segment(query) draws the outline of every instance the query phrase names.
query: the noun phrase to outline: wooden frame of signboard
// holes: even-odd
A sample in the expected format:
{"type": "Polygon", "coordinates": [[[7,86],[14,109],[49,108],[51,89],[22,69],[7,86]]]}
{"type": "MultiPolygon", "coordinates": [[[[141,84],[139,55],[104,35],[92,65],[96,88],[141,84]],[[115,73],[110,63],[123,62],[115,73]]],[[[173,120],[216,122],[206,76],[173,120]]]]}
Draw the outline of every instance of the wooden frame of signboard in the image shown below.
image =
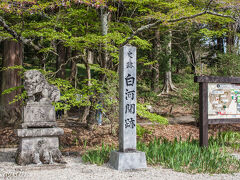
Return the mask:
{"type": "Polygon", "coordinates": [[[240,84],[240,77],[225,77],[207,76],[195,76],[193,81],[199,83],[199,112],[200,116],[199,123],[199,130],[200,146],[208,146],[208,124],[221,124],[236,123],[240,123],[240,118],[229,118],[213,119],[209,119],[208,114],[208,84],[211,83],[219,83],[236,84],[240,84]]]}

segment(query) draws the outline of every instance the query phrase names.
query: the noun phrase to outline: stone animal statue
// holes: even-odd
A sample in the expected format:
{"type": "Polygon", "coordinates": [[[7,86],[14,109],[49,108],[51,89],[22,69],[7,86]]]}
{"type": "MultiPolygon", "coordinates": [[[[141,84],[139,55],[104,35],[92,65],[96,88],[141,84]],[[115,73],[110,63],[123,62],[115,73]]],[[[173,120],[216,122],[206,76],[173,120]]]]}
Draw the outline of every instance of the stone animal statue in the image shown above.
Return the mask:
{"type": "Polygon", "coordinates": [[[52,85],[49,84],[46,80],[44,76],[40,71],[36,70],[29,70],[24,73],[24,87],[27,92],[28,98],[28,102],[56,102],[60,100],[60,92],[56,86],[52,85]]]}
{"type": "Polygon", "coordinates": [[[32,153],[32,162],[35,164],[52,164],[54,162],[61,163],[65,163],[62,158],[62,155],[59,149],[55,148],[52,149],[48,147],[48,143],[43,140],[40,140],[37,144],[38,147],[34,148],[37,150],[32,153]]]}
{"type": "Polygon", "coordinates": [[[19,149],[17,151],[16,156],[16,160],[17,164],[21,165],[34,164],[39,164],[37,165],[43,164],[62,163],[66,163],[63,158],[61,152],[58,148],[53,148],[49,147],[49,142],[43,140],[39,140],[36,144],[36,148],[35,146],[34,149],[29,148],[31,149],[26,150],[26,148],[24,152],[19,149]]]}

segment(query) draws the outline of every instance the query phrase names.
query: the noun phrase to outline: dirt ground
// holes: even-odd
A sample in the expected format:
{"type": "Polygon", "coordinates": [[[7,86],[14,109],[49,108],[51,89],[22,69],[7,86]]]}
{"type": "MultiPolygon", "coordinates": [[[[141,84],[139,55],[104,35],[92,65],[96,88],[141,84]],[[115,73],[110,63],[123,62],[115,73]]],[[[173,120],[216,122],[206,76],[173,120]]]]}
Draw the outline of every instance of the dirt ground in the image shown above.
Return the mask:
{"type": "MultiPolygon", "coordinates": [[[[100,126],[96,125],[92,126],[91,129],[87,128],[84,124],[78,123],[77,119],[70,118],[66,120],[62,120],[58,121],[59,126],[64,129],[64,135],[60,137],[60,145],[61,151],[66,152],[77,152],[81,153],[81,154],[87,150],[101,146],[103,142],[106,145],[114,145],[116,148],[118,145],[118,127],[117,123],[111,125],[109,124],[104,124],[100,126]]],[[[179,138],[181,137],[183,141],[190,136],[195,139],[199,139],[199,130],[195,121],[185,122],[181,121],[180,124],[173,124],[165,125],[153,124],[145,120],[139,119],[138,121],[140,125],[146,129],[149,133],[145,133],[140,137],[137,139],[145,142],[149,142],[156,138],[163,137],[172,140],[176,137],[179,138]]],[[[0,147],[4,148],[9,147],[17,147],[18,139],[15,134],[13,128],[7,127],[9,128],[0,128],[0,147]]],[[[230,130],[235,131],[240,131],[240,124],[228,124],[226,125],[209,125],[209,136],[216,135],[218,132],[230,130]]],[[[175,117],[178,118],[183,118],[181,117],[175,117]]]]}

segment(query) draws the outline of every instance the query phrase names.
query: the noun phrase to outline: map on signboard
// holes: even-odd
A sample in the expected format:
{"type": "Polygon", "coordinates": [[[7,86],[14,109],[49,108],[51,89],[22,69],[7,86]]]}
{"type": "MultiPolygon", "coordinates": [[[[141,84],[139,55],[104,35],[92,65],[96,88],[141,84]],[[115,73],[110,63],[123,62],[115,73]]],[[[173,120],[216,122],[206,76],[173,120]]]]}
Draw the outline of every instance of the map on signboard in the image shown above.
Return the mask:
{"type": "Polygon", "coordinates": [[[217,119],[236,118],[240,118],[240,84],[235,84],[215,83],[208,83],[208,119],[217,119]]]}

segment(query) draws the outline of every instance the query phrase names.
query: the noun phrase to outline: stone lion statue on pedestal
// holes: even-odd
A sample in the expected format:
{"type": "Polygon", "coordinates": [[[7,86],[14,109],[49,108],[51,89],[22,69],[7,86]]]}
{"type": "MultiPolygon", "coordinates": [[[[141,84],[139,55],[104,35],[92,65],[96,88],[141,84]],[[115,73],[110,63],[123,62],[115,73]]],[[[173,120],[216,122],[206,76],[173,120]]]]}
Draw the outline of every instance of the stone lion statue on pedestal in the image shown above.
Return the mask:
{"type": "Polygon", "coordinates": [[[24,73],[24,87],[27,92],[28,97],[28,101],[29,103],[34,102],[56,102],[60,100],[60,92],[56,86],[52,85],[49,84],[46,80],[44,76],[40,71],[36,70],[29,70],[24,73]]]}

